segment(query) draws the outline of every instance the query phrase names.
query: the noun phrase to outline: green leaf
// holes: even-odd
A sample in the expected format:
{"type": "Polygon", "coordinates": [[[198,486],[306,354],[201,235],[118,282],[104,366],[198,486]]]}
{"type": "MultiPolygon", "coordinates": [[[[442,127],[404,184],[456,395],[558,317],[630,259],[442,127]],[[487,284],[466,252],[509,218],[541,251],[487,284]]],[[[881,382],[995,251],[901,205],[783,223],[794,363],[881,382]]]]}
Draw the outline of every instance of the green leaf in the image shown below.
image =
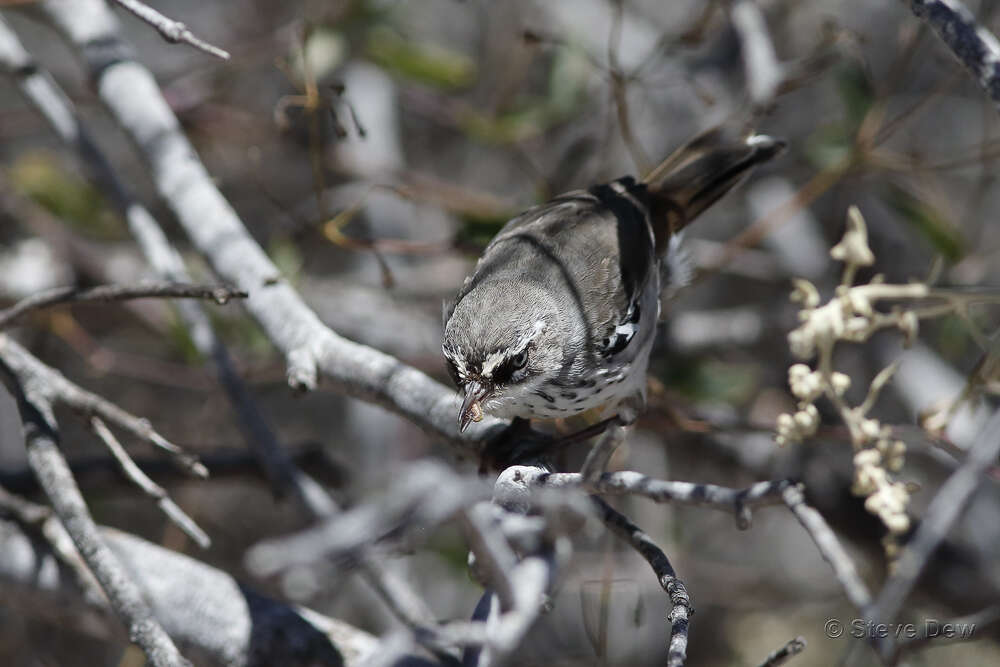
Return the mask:
{"type": "Polygon", "coordinates": [[[695,359],[686,364],[671,364],[668,376],[664,378],[664,382],[696,400],[713,400],[737,405],[746,403],[753,397],[758,387],[758,369],[754,364],[726,362],[712,359],[695,359]]]}
{"type": "Polygon", "coordinates": [[[372,29],[368,35],[366,51],[370,58],[390,71],[402,77],[443,89],[456,89],[465,88],[473,84],[477,76],[476,65],[468,56],[440,45],[409,40],[387,26],[382,25],[372,29]]]}
{"type": "Polygon", "coordinates": [[[119,239],[125,236],[122,220],[109,206],[102,193],[62,165],[58,159],[42,151],[27,153],[17,158],[10,170],[11,182],[16,190],[35,201],[58,218],[62,219],[76,229],[90,236],[105,239],[119,239]]]}
{"type": "Polygon", "coordinates": [[[844,107],[846,126],[851,129],[851,135],[858,128],[874,103],[875,95],[874,86],[866,70],[856,61],[848,61],[841,64],[835,71],[835,78],[840,96],[844,107]]]}
{"type": "Polygon", "coordinates": [[[885,199],[886,203],[927,242],[949,262],[955,262],[963,257],[965,243],[958,228],[947,219],[944,214],[932,205],[898,185],[890,184],[885,199]]]}

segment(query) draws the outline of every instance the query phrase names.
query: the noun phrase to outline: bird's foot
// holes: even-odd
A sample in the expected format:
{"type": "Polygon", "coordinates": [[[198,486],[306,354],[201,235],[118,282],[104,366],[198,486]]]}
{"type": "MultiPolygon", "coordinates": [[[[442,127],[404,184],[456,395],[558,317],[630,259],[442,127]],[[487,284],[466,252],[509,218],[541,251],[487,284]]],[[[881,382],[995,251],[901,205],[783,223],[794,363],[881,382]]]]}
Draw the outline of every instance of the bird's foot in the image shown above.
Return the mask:
{"type": "Polygon", "coordinates": [[[562,436],[553,436],[539,431],[532,428],[529,420],[518,417],[514,418],[509,426],[486,443],[480,458],[479,474],[484,474],[491,469],[502,470],[510,466],[536,460],[544,455],[551,455],[571,445],[584,441],[601,434],[610,426],[623,423],[619,416],[615,415],[570,434],[562,436]]]}

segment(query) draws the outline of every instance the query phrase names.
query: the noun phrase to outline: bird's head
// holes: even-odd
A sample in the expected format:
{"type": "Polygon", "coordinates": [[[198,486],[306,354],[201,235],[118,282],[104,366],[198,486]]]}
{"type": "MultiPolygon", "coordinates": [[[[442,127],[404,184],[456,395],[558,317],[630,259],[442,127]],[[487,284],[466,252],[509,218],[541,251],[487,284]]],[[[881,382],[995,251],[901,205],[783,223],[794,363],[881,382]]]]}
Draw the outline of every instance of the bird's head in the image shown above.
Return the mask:
{"type": "Polygon", "coordinates": [[[528,282],[494,281],[477,285],[461,298],[446,321],[442,348],[450,376],[465,396],[459,415],[460,430],[464,431],[472,421],[479,421],[484,411],[502,416],[511,416],[516,413],[519,402],[562,368],[564,346],[563,333],[565,329],[551,296],[539,287],[528,282]]]}

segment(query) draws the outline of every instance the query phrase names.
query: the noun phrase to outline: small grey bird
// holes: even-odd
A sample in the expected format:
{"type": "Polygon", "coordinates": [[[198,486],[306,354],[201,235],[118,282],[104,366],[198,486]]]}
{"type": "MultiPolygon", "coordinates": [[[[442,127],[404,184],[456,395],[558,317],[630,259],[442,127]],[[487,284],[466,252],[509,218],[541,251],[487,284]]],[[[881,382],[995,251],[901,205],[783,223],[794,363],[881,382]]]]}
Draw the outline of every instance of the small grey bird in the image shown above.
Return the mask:
{"type": "Polygon", "coordinates": [[[659,314],[661,286],[677,283],[681,269],[678,232],[745,177],[751,168],[774,157],[785,144],[763,134],[728,142],[719,130],[704,133],[679,149],[640,182],[626,176],[607,184],[563,194],[510,220],[487,247],[450,308],[445,308],[445,329],[442,348],[449,373],[464,395],[458,423],[463,431],[486,412],[504,418],[547,419],[564,418],[597,408],[630,422],[645,403],[646,372],[659,314]]]}

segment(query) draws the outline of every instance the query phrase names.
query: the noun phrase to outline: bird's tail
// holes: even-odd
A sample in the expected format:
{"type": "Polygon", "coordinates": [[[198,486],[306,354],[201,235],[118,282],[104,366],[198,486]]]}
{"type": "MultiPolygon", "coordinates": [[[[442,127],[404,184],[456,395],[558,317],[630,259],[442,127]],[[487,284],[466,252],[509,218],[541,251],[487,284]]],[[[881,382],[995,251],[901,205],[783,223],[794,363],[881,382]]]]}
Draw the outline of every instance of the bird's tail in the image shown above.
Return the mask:
{"type": "Polygon", "coordinates": [[[785,142],[765,135],[753,134],[741,140],[728,139],[721,129],[717,128],[701,134],[676,150],[643,179],[647,189],[658,250],[661,254],[667,250],[669,239],[745,178],[755,166],[766,162],[780,153],[785,148],[785,142]]]}

